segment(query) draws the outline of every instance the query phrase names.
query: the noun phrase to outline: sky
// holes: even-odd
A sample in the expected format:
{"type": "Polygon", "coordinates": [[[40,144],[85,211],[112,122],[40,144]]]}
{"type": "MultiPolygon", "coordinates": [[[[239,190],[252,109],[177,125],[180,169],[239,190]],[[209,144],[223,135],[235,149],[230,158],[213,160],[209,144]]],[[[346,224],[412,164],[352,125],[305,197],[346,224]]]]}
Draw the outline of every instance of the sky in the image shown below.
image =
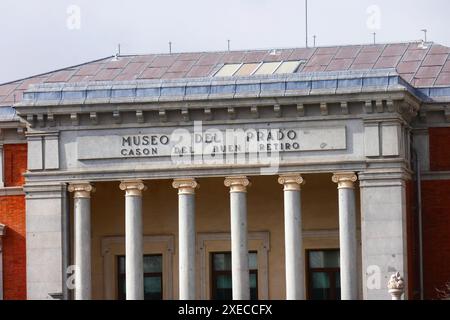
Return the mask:
{"type": "MultiPolygon", "coordinates": [[[[172,52],[213,51],[227,49],[227,40],[230,40],[230,50],[305,47],[305,0],[137,0],[0,0],[0,83],[6,82],[114,55],[120,42],[121,54],[165,53],[169,51],[168,43],[172,41],[172,52]]],[[[309,45],[313,46],[313,35],[316,35],[316,46],[372,43],[374,31],[377,43],[403,42],[424,39],[423,29],[427,29],[427,39],[450,47],[450,0],[308,0],[308,23],[309,45]]]]}

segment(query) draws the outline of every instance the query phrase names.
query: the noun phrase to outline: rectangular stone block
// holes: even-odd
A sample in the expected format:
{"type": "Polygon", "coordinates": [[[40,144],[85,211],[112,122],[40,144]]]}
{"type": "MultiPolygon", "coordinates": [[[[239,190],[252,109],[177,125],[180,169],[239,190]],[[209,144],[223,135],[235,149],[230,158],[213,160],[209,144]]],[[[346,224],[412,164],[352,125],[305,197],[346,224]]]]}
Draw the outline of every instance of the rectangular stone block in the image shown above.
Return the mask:
{"type": "Polygon", "coordinates": [[[29,137],[28,140],[28,169],[31,170],[42,170],[43,168],[43,154],[42,137],[38,136],[36,137],[29,137]]]}
{"type": "Polygon", "coordinates": [[[59,143],[58,136],[46,136],[45,139],[45,169],[58,169],[59,167],[59,143]]]}
{"type": "Polygon", "coordinates": [[[367,126],[364,127],[364,144],[365,156],[370,157],[375,157],[380,156],[380,150],[379,129],[377,122],[376,124],[371,124],[367,126]]]}
{"type": "Polygon", "coordinates": [[[382,156],[400,156],[400,129],[398,125],[384,125],[380,128],[382,128],[382,156]]]}

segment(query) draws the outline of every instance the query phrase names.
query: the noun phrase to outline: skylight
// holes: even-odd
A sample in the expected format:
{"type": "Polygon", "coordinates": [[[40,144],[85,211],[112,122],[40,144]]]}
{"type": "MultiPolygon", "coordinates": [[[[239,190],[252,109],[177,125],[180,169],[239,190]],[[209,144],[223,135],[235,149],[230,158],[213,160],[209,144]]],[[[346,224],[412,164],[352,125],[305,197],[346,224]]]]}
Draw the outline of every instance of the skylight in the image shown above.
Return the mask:
{"type": "Polygon", "coordinates": [[[301,63],[301,61],[285,61],[287,62],[283,62],[275,71],[275,74],[280,74],[293,73],[297,70],[301,63]]]}
{"type": "Polygon", "coordinates": [[[257,63],[244,63],[236,72],[234,75],[235,76],[245,76],[252,75],[258,67],[261,64],[257,63]]]}
{"type": "Polygon", "coordinates": [[[280,74],[295,73],[302,62],[303,61],[275,61],[273,62],[249,63],[236,64],[238,63],[227,64],[223,65],[221,69],[214,75],[215,77],[238,76],[263,75],[280,74]]]}
{"type": "Polygon", "coordinates": [[[215,76],[220,77],[231,76],[240,68],[242,64],[240,63],[236,64],[225,64],[215,75],[215,76]]]}
{"type": "Polygon", "coordinates": [[[264,62],[266,63],[262,63],[260,67],[258,69],[254,74],[259,75],[264,75],[273,74],[276,69],[280,66],[281,62],[264,62]]]}

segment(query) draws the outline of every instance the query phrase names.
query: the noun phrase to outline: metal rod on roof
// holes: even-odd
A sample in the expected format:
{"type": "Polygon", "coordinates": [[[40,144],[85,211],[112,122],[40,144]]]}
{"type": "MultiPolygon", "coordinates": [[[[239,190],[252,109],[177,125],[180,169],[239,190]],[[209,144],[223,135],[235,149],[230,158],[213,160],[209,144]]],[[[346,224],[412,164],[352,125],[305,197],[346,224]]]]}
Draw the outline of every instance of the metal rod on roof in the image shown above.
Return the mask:
{"type": "Polygon", "coordinates": [[[118,52],[117,53],[119,57],[121,54],[121,45],[119,42],[118,47],[118,52]]]}
{"type": "Polygon", "coordinates": [[[306,48],[308,48],[308,0],[305,0],[305,28],[306,38],[305,40],[306,44],[306,48]]]}
{"type": "Polygon", "coordinates": [[[172,52],[172,43],[170,40],[168,44],[169,44],[169,54],[173,53],[172,52]]]}
{"type": "Polygon", "coordinates": [[[316,47],[316,35],[313,35],[313,47],[316,47]]]}
{"type": "Polygon", "coordinates": [[[423,29],[420,31],[424,32],[424,41],[426,44],[427,40],[427,29],[423,29]]]}
{"type": "Polygon", "coordinates": [[[373,43],[375,46],[376,42],[376,32],[373,32],[373,43]]]}
{"type": "Polygon", "coordinates": [[[230,41],[228,38],[227,43],[227,48],[229,52],[230,50],[230,41]]]}

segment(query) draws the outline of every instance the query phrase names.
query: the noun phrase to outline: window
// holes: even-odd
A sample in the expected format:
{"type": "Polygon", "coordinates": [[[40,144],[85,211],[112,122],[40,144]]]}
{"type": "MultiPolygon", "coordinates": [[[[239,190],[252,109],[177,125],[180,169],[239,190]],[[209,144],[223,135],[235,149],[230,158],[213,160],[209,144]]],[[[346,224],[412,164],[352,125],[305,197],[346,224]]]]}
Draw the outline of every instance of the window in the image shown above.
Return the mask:
{"type": "MultiPolygon", "coordinates": [[[[162,300],[163,295],[162,274],[162,254],[156,255],[145,255],[143,260],[144,276],[144,300],[162,300]]],[[[118,298],[122,300],[126,298],[125,271],[125,256],[118,256],[118,298]]]]}
{"type": "MultiPolygon", "coordinates": [[[[232,285],[231,262],[231,252],[219,252],[217,253],[211,253],[212,269],[212,292],[211,297],[215,300],[232,300],[232,285]]],[[[257,300],[258,296],[257,254],[256,252],[249,252],[249,259],[250,293],[250,300],[257,300]]]]}
{"type": "Polygon", "coordinates": [[[335,249],[329,249],[327,250],[307,250],[308,280],[308,298],[312,300],[340,300],[340,263],[339,250],[335,249]]]}
{"type": "Polygon", "coordinates": [[[223,65],[221,69],[214,75],[215,77],[236,76],[264,75],[293,73],[297,71],[300,65],[303,61],[277,61],[273,62],[249,63],[237,64],[235,63],[231,64],[227,64],[223,65]]]}

